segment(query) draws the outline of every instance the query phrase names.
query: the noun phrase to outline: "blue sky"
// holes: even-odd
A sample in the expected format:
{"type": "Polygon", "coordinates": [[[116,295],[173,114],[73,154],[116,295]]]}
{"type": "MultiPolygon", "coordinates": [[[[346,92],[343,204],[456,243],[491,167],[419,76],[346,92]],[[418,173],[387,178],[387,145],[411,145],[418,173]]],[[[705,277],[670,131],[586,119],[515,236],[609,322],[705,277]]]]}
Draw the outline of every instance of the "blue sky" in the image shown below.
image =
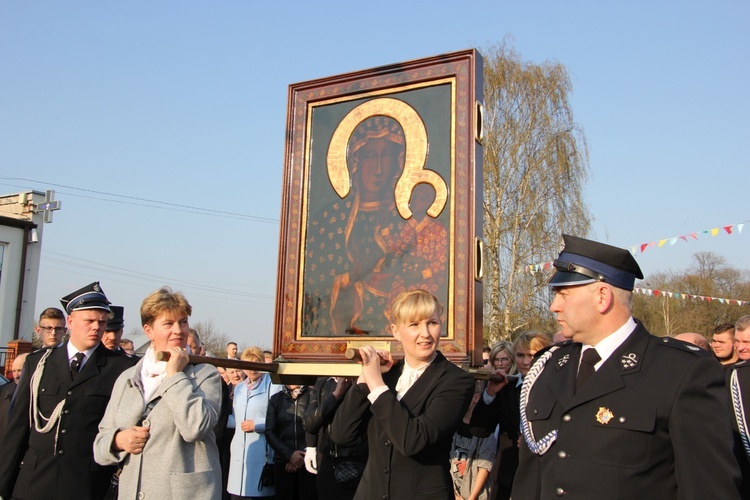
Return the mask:
{"type": "MultiPolygon", "coordinates": [[[[750,175],[747,147],[750,139],[750,68],[750,3],[744,1],[518,2],[380,1],[375,8],[359,2],[143,1],[122,2],[67,1],[1,2],[0,12],[0,193],[54,189],[63,207],[45,227],[37,309],[58,304],[58,297],[98,279],[111,300],[126,307],[126,330],[138,325],[138,309],[144,296],[165,283],[185,292],[194,307],[193,321],[210,320],[239,343],[272,345],[288,85],[298,82],[475,47],[481,51],[508,36],[526,61],[556,60],[567,67],[573,84],[572,107],[588,141],[592,179],[582,190],[595,220],[595,238],[623,247],[750,220],[746,191],[750,175]]],[[[635,255],[645,273],[686,268],[695,252],[710,251],[725,257],[730,265],[748,270],[749,226],[741,234],[708,236],[635,255]]]]}

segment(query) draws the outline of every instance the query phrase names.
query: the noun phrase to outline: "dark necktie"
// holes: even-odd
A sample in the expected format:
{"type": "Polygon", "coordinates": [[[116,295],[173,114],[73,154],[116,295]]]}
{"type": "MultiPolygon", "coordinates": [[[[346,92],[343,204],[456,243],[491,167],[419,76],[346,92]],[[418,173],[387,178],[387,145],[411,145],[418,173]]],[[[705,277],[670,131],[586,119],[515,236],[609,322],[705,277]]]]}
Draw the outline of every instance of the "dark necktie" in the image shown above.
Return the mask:
{"type": "Polygon", "coordinates": [[[71,363],[71,373],[74,379],[77,374],[78,374],[83,360],[85,355],[81,352],[77,352],[74,358],[71,363]]]}
{"type": "Polygon", "coordinates": [[[594,366],[601,360],[601,358],[595,348],[589,348],[584,351],[581,360],[575,385],[576,393],[595,372],[594,366]]]}

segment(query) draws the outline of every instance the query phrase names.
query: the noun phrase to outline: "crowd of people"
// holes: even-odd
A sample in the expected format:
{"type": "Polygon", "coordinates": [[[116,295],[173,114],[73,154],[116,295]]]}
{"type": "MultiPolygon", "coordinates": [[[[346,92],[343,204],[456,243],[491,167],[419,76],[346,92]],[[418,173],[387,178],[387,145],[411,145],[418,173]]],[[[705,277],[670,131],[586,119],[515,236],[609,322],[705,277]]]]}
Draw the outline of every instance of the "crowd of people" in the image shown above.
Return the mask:
{"type": "Polygon", "coordinates": [[[319,377],[314,384],[275,384],[261,364],[272,362],[272,354],[255,346],[241,350],[234,341],[227,344],[226,358],[244,360],[255,369],[222,368],[190,360],[189,354],[207,355],[197,332],[188,326],[192,308],[183,294],[164,287],[146,296],[140,308],[140,321],[151,344],[141,358],[123,350],[123,308],[112,306],[97,282],[61,298],[63,309],[45,308],[36,329],[42,348],[13,361],[13,382],[0,390],[0,499],[137,499],[159,498],[319,500],[327,499],[542,499],[569,496],[573,498],[750,499],[750,433],[746,415],[750,413],[750,315],[714,328],[710,340],[690,331],[671,337],[655,337],[631,315],[632,289],[643,274],[629,251],[564,234],[565,247],[554,263],[552,310],[561,328],[555,334],[530,331],[483,348],[484,367],[494,375],[484,383],[448,360],[439,350],[444,306],[429,290],[406,290],[394,298],[389,314],[392,336],[402,347],[403,357],[394,360],[389,350],[366,345],[359,348],[362,368],[359,378],[319,377]]]}

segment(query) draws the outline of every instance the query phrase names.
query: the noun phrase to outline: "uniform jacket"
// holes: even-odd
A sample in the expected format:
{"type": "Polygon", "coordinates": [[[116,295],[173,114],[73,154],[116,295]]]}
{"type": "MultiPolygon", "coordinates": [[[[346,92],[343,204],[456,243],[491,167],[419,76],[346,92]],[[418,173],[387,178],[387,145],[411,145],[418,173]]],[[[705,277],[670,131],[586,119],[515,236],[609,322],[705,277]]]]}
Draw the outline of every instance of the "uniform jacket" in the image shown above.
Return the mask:
{"type": "Polygon", "coordinates": [[[380,395],[372,405],[366,396],[369,392],[366,384],[358,384],[349,390],[335,416],[331,431],[332,441],[343,446],[353,446],[363,439],[368,439],[369,451],[367,464],[355,498],[360,499],[454,499],[450,467],[450,452],[453,435],[467,410],[474,390],[473,377],[453,364],[438,351],[436,358],[401,399],[397,401],[395,387],[405,362],[401,359],[383,377],[390,390],[380,395]]]}
{"type": "Polygon", "coordinates": [[[654,338],[640,324],[578,392],[573,393],[582,344],[566,343],[554,352],[530,392],[526,415],[532,426],[535,440],[539,440],[553,430],[558,430],[557,439],[544,455],[533,454],[522,437],[519,467],[515,477],[512,495],[513,500],[565,498],[576,499],[701,499],[738,499],[739,468],[732,453],[732,437],[727,393],[720,364],[708,353],[692,345],[669,338],[654,338]]]}
{"type": "Polygon", "coordinates": [[[47,433],[38,433],[29,421],[30,394],[29,389],[30,378],[48,348],[30,354],[26,359],[8,424],[14,431],[7,434],[0,447],[0,497],[37,500],[63,498],[90,499],[97,500],[103,496],[114,471],[114,467],[102,467],[94,462],[92,448],[98,425],[105,411],[116,380],[122,372],[133,365],[134,361],[123,354],[110,351],[100,343],[74,380],[71,375],[66,344],[53,348],[45,363],[44,373],[39,386],[38,409],[45,417],[49,417],[59,402],[65,400],[58,428],[53,428],[47,433]]]}
{"type": "Polygon", "coordinates": [[[268,404],[270,397],[281,390],[281,386],[272,384],[269,374],[264,374],[259,385],[251,391],[245,382],[239,384],[234,388],[233,405],[233,414],[230,418],[230,426],[235,426],[235,432],[231,443],[230,466],[227,490],[233,495],[257,497],[272,496],[276,493],[273,487],[265,487],[259,492],[258,487],[261,471],[266,459],[266,449],[269,453],[269,463],[273,463],[273,451],[267,446],[265,436],[265,423],[268,404]],[[240,426],[243,420],[254,420],[255,430],[251,432],[243,432],[240,426]]]}
{"type": "Polygon", "coordinates": [[[141,359],[136,366],[123,373],[115,385],[109,405],[100,425],[94,446],[95,460],[102,464],[123,464],[119,488],[119,500],[179,499],[189,498],[204,499],[216,499],[221,497],[221,473],[214,431],[218,421],[221,403],[221,391],[220,376],[215,367],[206,364],[188,365],[179,373],[164,379],[150,399],[160,398],[148,415],[151,431],[143,453],[134,455],[124,452],[112,452],[111,446],[118,431],[138,424],[145,407],[142,394],[141,367],[144,361],[141,359]]]}
{"type": "MultiPolygon", "coordinates": [[[[732,365],[727,372],[727,386],[729,390],[730,400],[734,404],[731,393],[732,393],[731,381],[732,373],[736,372],[737,379],[739,387],[739,394],[742,403],[741,406],[744,411],[745,423],[746,432],[750,433],[750,395],[750,361],[740,361],[732,365]]],[[[732,420],[733,433],[735,438],[735,455],[740,466],[743,480],[741,490],[742,494],[742,498],[750,498],[750,461],[743,445],[738,426],[736,414],[733,407],[731,413],[733,417],[732,420]]]]}

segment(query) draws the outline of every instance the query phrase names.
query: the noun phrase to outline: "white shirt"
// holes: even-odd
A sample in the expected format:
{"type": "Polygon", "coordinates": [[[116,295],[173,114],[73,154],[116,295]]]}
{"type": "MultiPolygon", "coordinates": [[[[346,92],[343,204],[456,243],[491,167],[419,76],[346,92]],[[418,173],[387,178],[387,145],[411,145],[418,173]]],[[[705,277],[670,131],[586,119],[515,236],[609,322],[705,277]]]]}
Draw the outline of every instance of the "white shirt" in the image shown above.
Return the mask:
{"type": "Polygon", "coordinates": [[[98,345],[85,351],[80,351],[68,341],[67,346],[67,352],[69,364],[69,369],[75,356],[78,352],[83,352],[84,356],[79,367],[79,372],[83,367],[96,349],[98,345]]]}
{"type": "MultiPolygon", "coordinates": [[[[630,335],[635,329],[637,325],[631,316],[626,323],[614,332],[602,340],[594,346],[585,344],[582,345],[581,356],[582,357],[584,351],[591,347],[595,347],[601,359],[593,366],[597,371],[600,367],[612,354],[630,335]]],[[[579,360],[579,367],[580,365],[580,358],[579,360]]]]}
{"type": "MultiPolygon", "coordinates": [[[[430,361],[416,368],[412,368],[404,359],[404,367],[401,375],[396,383],[397,400],[400,400],[434,360],[436,356],[435,354],[430,361]]],[[[376,388],[367,395],[372,405],[380,395],[388,390],[388,386],[384,385],[376,388]]]]}

